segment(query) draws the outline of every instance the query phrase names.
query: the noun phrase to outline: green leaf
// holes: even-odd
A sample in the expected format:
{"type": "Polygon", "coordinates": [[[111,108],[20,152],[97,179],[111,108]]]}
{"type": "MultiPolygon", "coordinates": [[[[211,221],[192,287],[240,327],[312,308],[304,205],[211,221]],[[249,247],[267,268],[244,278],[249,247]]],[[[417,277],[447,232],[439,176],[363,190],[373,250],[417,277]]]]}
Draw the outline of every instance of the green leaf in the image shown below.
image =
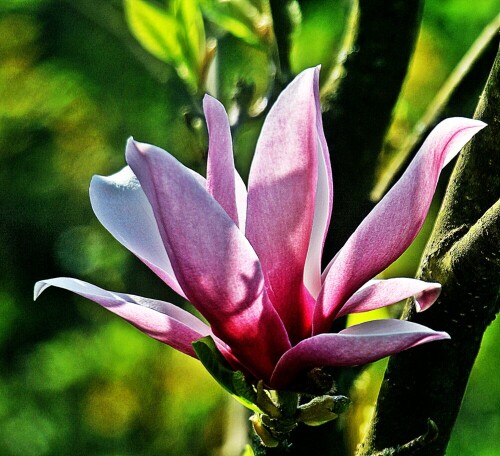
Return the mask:
{"type": "Polygon", "coordinates": [[[252,448],[249,444],[247,444],[244,449],[242,455],[243,456],[255,456],[254,452],[252,448]]]}
{"type": "Polygon", "coordinates": [[[199,75],[202,64],[204,59],[206,42],[203,18],[197,0],[175,0],[173,4],[173,13],[178,25],[177,32],[177,38],[183,51],[184,56],[189,66],[193,72],[199,75]]]}
{"type": "Polygon", "coordinates": [[[242,372],[233,370],[219,351],[216,346],[211,336],[207,336],[192,343],[193,348],[199,359],[207,370],[221,386],[229,392],[232,396],[246,407],[255,412],[262,413],[258,406],[255,405],[256,397],[256,393],[254,389],[245,378],[242,372]]]}
{"type": "Polygon", "coordinates": [[[126,17],[131,31],[135,37],[146,50],[159,59],[174,66],[180,78],[187,82],[192,88],[199,89],[205,61],[205,34],[203,20],[197,0],[173,0],[170,9],[162,8],[147,0],[124,0],[126,17]]]}
{"type": "Polygon", "coordinates": [[[235,0],[230,2],[222,0],[199,0],[204,13],[210,20],[233,35],[254,46],[260,46],[268,41],[271,24],[270,15],[261,10],[254,4],[247,0],[235,0]]]}
{"type": "Polygon", "coordinates": [[[181,48],[177,39],[177,23],[174,17],[165,10],[145,0],[124,0],[126,18],[130,29],[134,36],[147,51],[162,61],[169,63],[177,64],[181,61],[183,57],[181,48]]]}

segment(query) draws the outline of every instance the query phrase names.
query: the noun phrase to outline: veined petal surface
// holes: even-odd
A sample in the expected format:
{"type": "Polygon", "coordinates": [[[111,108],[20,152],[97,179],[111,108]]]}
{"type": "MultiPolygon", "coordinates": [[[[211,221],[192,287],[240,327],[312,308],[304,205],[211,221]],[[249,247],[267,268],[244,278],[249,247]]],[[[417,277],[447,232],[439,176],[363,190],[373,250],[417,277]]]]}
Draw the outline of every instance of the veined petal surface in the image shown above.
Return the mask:
{"type": "Polygon", "coordinates": [[[120,171],[108,177],[100,176],[94,176],[91,181],[89,193],[93,210],[100,222],[116,239],[149,267],[168,285],[176,292],[184,297],[184,293],[178,283],[159,232],[152,208],[137,179],[130,168],[126,166],[120,171]]]}
{"type": "Polygon", "coordinates": [[[303,72],[283,91],[271,109],[263,125],[249,173],[246,235],[260,259],[271,299],[284,322],[291,339],[296,341],[309,335],[312,315],[312,305],[303,289],[304,267],[308,251],[313,223],[318,175],[318,148],[316,90],[318,69],[311,69],[303,72]]]}
{"type": "Polygon", "coordinates": [[[139,180],[152,206],[163,241],[177,278],[187,298],[209,322],[214,333],[230,346],[234,354],[257,378],[268,379],[277,360],[291,346],[282,322],[269,300],[264,285],[264,279],[258,258],[248,241],[222,207],[192,176],[176,159],[162,149],[146,144],[129,141],[126,156],[129,164],[139,180]]]}
{"type": "MultiPolygon", "coordinates": [[[[191,314],[172,304],[165,302],[127,294],[108,291],[80,280],[69,278],[61,277],[37,282],[35,286],[35,299],[46,289],[50,286],[62,288],[78,294],[99,304],[127,321],[149,336],[195,358],[197,358],[191,344],[195,341],[208,335],[213,335],[210,327],[191,314]]],[[[218,338],[216,342],[219,348],[228,358],[232,360],[227,348],[218,338]]]]}
{"type": "Polygon", "coordinates": [[[332,334],[320,334],[304,340],[285,353],[279,361],[271,379],[272,386],[278,389],[286,387],[296,376],[301,371],[315,367],[328,366],[338,367],[359,365],[368,363],[421,344],[442,339],[449,339],[449,335],[444,332],[438,332],[418,324],[401,320],[388,320],[371,321],[350,327],[338,333],[332,334]]]}
{"type": "Polygon", "coordinates": [[[433,130],[401,178],[362,222],[339,252],[326,277],[318,299],[314,314],[313,334],[328,331],[340,307],[356,289],[379,273],[401,255],[412,242],[422,226],[430,206],[441,170],[485,124],[480,121],[462,118],[451,118],[443,121],[433,130]]]}

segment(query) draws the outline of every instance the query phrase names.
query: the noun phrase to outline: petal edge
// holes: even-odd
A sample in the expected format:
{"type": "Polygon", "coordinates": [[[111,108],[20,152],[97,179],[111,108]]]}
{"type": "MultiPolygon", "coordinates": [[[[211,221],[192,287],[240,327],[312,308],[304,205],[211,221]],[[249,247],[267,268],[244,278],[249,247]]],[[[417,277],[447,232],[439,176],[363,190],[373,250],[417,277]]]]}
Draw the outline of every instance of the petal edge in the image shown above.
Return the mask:
{"type": "Polygon", "coordinates": [[[279,361],[271,378],[271,385],[279,389],[287,386],[302,370],[317,367],[328,366],[339,367],[365,364],[427,342],[451,338],[447,333],[434,331],[424,326],[411,322],[400,320],[376,320],[350,327],[336,334],[321,334],[302,341],[284,354],[279,361]]]}

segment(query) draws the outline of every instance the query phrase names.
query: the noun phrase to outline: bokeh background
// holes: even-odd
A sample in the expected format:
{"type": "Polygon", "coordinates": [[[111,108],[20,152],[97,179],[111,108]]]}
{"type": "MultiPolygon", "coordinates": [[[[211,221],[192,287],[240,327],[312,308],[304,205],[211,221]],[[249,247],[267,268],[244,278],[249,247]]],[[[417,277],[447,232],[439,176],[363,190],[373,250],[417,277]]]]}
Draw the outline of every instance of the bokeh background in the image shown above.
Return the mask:
{"type": "MultiPolygon", "coordinates": [[[[77,277],[108,289],[162,299],[187,306],[101,227],[93,215],[88,198],[88,185],[92,174],[111,174],[124,166],[124,145],[128,136],[164,147],[189,166],[203,173],[207,139],[198,113],[190,108],[190,91],[173,67],[163,64],[144,50],[129,32],[121,0],[0,0],[0,454],[8,456],[77,455],[232,455],[235,450],[230,437],[238,441],[245,418],[199,363],[151,339],[96,305],[63,291],[49,290],[34,304],[31,291],[36,280],[63,275],[77,277]]],[[[499,7],[495,0],[427,0],[415,57],[398,108],[390,142],[396,150],[456,64],[499,7]]],[[[498,371],[500,334],[498,321],[488,328],[449,447],[448,455],[497,456],[500,437],[500,390],[498,371]]],[[[291,61],[293,72],[321,63],[326,74],[340,45],[348,1],[311,0],[301,3],[302,24],[294,36],[291,61]]],[[[238,81],[254,81],[257,95],[265,94],[268,84],[267,51],[221,31],[207,20],[206,32],[218,37],[218,95],[228,106],[238,81]]],[[[349,415],[351,448],[358,442],[373,406],[385,361],[378,362],[361,375],[352,394],[355,404],[349,415]]],[[[244,177],[247,172],[261,121],[249,121],[235,136],[236,163],[244,177]]],[[[414,245],[385,275],[414,275],[437,205],[414,245]]]]}

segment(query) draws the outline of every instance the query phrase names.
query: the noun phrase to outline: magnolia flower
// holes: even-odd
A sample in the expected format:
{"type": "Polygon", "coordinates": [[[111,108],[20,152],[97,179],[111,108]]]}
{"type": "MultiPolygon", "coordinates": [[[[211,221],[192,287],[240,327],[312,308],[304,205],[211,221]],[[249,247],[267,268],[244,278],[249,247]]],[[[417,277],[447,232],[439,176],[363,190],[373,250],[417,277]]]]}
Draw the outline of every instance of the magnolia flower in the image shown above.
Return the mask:
{"type": "Polygon", "coordinates": [[[35,285],[35,298],[49,286],[64,288],[94,301],[123,318],[150,336],[196,358],[192,343],[206,336],[211,336],[220,352],[234,370],[242,371],[253,383],[261,379],[268,388],[287,389],[302,371],[321,366],[348,366],[364,364],[427,342],[449,338],[448,334],[406,321],[389,319],[365,322],[336,333],[329,332],[334,320],[347,314],[367,311],[390,305],[411,296],[416,298],[418,310],[425,310],[437,299],[441,285],[408,278],[372,280],[404,252],[417,235],[428,211],[440,171],[485,124],[478,121],[461,118],[448,119],[439,124],[427,139],[402,177],[363,221],[323,272],[321,268],[322,251],[331,216],[333,198],[332,175],[322,124],[318,88],[319,68],[304,71],[282,92],[264,122],[249,174],[248,191],[234,166],[230,128],[225,110],[217,100],[208,96],[203,101],[209,136],[208,166],[206,179],[186,167],[162,149],[130,139],[126,148],[127,167],[108,177],[94,176],[90,186],[90,198],[96,216],[115,238],[145,263],[171,288],[194,305],[210,325],[186,311],[166,302],[105,290],[77,279],[59,278],[40,281],[35,285]]]}

